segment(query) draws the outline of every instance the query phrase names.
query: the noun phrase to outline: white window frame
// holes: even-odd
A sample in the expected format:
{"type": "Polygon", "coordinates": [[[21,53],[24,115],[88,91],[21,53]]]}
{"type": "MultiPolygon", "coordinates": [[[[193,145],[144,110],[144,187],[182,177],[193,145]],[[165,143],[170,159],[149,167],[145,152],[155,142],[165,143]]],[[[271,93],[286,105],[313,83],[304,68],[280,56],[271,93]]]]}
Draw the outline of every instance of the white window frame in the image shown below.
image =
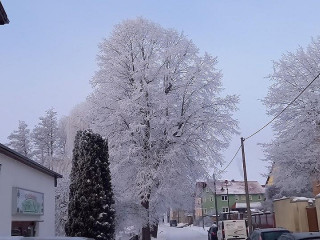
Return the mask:
{"type": "Polygon", "coordinates": [[[252,195],[249,195],[249,200],[252,200],[252,195]]]}
{"type": "Polygon", "coordinates": [[[228,195],[221,195],[221,200],[224,201],[228,201],[228,195]]]}
{"type": "Polygon", "coordinates": [[[214,201],[214,197],[212,195],[210,198],[211,203],[212,202],[214,201]]]}
{"type": "Polygon", "coordinates": [[[258,200],[262,200],[262,196],[260,195],[258,195],[258,200]]]}
{"type": "Polygon", "coordinates": [[[229,213],[229,208],[227,207],[223,207],[222,210],[223,213],[229,213]]]}
{"type": "Polygon", "coordinates": [[[246,200],[245,195],[241,195],[241,200],[246,200]]]}

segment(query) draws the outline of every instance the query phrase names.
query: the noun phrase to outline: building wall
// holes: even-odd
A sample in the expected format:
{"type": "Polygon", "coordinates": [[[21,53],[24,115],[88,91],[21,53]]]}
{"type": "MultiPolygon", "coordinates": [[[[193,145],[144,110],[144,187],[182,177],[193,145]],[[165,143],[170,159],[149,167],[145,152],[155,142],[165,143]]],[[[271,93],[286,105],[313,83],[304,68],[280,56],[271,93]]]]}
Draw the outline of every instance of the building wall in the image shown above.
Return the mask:
{"type": "Polygon", "coordinates": [[[55,198],[54,177],[50,176],[24,164],[18,161],[9,158],[5,155],[0,153],[0,162],[1,166],[0,175],[0,227],[0,236],[11,236],[11,221],[39,221],[36,228],[36,236],[42,237],[47,236],[54,236],[55,222],[55,198]],[[26,215],[20,216],[12,214],[12,187],[18,187],[37,192],[44,193],[44,215],[38,216],[26,215]]]}
{"type": "MultiPolygon", "coordinates": [[[[214,193],[207,192],[203,192],[203,208],[207,210],[207,214],[215,214],[215,200],[214,193]]],[[[239,203],[246,203],[245,197],[244,193],[243,195],[237,195],[229,194],[229,204],[230,210],[236,202],[239,203]]],[[[228,207],[228,201],[223,201],[222,199],[222,195],[217,195],[217,203],[218,213],[222,212],[223,207],[228,207]]],[[[250,195],[253,199],[249,201],[251,202],[261,202],[265,199],[263,194],[251,194],[250,195]],[[260,200],[259,198],[260,195],[260,200]]]]}
{"type": "Polygon", "coordinates": [[[273,205],[274,207],[276,227],[280,227],[285,228],[293,232],[308,232],[309,230],[307,215],[306,208],[308,205],[308,201],[297,201],[293,202],[292,199],[288,198],[284,198],[284,199],[275,200],[273,205]]]}

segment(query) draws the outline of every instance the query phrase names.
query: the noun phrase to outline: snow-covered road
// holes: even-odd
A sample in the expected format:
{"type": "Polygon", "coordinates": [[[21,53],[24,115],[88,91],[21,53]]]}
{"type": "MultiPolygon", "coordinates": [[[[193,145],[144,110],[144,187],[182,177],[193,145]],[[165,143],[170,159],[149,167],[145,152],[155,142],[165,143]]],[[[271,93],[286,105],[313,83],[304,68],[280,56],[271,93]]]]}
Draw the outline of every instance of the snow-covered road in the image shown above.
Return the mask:
{"type": "Polygon", "coordinates": [[[167,225],[161,225],[159,226],[158,235],[158,240],[207,240],[207,230],[203,230],[203,228],[197,227],[186,227],[182,228],[170,227],[167,225]]]}

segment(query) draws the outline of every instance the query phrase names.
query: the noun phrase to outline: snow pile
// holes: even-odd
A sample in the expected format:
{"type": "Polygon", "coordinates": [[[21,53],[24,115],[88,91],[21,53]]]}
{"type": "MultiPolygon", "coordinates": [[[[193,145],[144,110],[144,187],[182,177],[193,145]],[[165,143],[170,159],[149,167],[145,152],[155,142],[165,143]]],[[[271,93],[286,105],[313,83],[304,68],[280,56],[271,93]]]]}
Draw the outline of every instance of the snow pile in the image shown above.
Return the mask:
{"type": "Polygon", "coordinates": [[[312,202],[316,199],[313,198],[301,197],[294,197],[292,200],[292,202],[306,201],[310,203],[314,203],[312,202]]]}

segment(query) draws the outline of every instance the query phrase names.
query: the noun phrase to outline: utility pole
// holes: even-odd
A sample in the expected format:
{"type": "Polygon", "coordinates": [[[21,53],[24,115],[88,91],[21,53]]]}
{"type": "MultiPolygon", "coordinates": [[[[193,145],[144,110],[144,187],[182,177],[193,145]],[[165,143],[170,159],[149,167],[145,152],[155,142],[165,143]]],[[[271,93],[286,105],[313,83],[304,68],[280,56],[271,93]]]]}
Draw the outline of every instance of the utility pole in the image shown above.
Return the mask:
{"type": "Polygon", "coordinates": [[[216,222],[217,227],[218,225],[218,211],[217,202],[216,187],[216,182],[215,175],[213,172],[214,187],[215,201],[215,208],[216,222]]]}
{"type": "Polygon", "coordinates": [[[202,214],[201,212],[202,216],[202,224],[204,230],[204,217],[203,202],[203,196],[205,189],[206,185],[204,182],[202,186],[201,201],[201,210],[202,214]]]}
{"type": "Polygon", "coordinates": [[[226,187],[227,191],[227,195],[228,207],[228,214],[227,217],[228,215],[228,220],[230,220],[230,206],[229,201],[228,186],[228,180],[225,180],[226,187]]]}
{"type": "Polygon", "coordinates": [[[246,199],[247,211],[247,217],[248,221],[249,233],[250,235],[252,232],[252,219],[250,205],[249,194],[247,178],[246,165],[245,159],[244,142],[245,140],[242,136],[241,138],[241,145],[242,151],[243,169],[244,176],[245,190],[246,199]]]}

